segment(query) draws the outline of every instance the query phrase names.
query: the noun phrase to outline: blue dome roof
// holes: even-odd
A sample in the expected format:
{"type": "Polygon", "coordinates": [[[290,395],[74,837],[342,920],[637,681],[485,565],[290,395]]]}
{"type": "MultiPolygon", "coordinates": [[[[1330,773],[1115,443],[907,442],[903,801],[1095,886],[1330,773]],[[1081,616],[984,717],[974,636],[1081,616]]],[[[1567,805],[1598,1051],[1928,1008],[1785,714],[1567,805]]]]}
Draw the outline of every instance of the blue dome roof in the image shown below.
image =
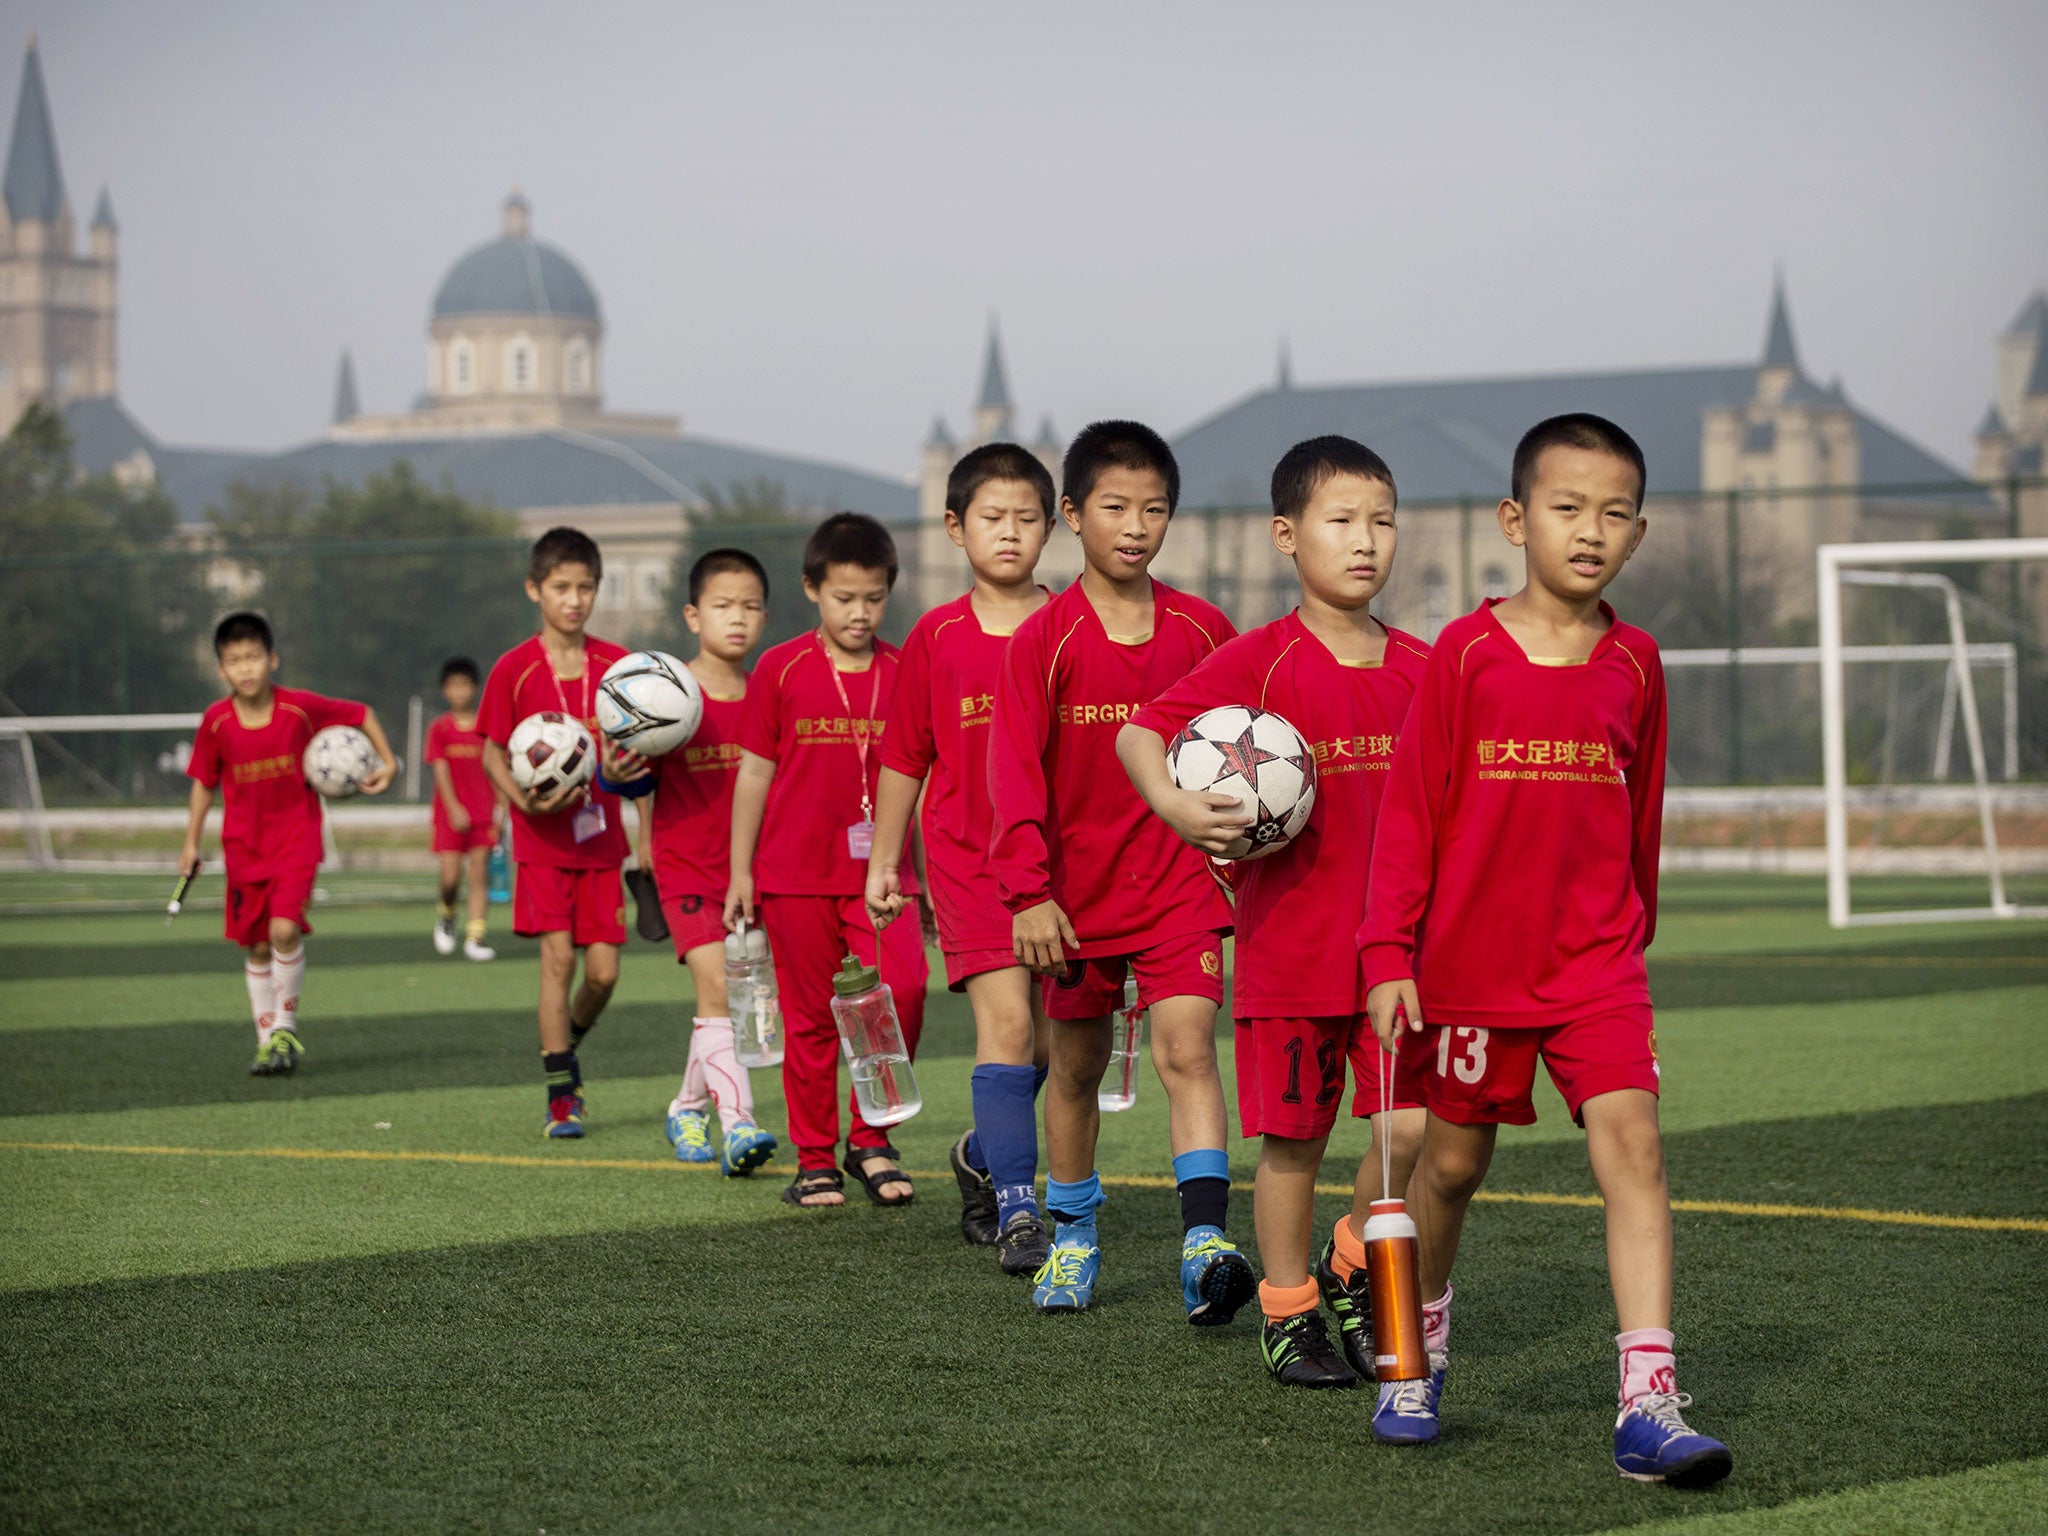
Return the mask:
{"type": "Polygon", "coordinates": [[[574,263],[560,251],[527,235],[527,207],[517,195],[507,203],[507,233],[469,252],[452,267],[435,296],[432,308],[433,319],[482,314],[521,314],[600,318],[596,293],[574,263]]]}

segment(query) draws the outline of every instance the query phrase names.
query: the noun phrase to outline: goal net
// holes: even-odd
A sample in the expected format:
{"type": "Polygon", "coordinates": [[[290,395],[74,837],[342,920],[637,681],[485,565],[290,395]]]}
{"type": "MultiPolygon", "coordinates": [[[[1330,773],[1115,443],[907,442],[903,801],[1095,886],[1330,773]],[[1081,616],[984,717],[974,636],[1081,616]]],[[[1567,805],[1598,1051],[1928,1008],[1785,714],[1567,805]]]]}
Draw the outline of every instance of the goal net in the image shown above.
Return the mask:
{"type": "Polygon", "coordinates": [[[1818,712],[1829,915],[1832,926],[1959,919],[2048,917],[2048,720],[2043,719],[2048,670],[2048,538],[1826,545],[1818,551],[1818,712]]]}
{"type": "Polygon", "coordinates": [[[191,739],[201,715],[179,714],[0,717],[0,868],[66,869],[93,874],[173,870],[183,833],[191,739]]]}

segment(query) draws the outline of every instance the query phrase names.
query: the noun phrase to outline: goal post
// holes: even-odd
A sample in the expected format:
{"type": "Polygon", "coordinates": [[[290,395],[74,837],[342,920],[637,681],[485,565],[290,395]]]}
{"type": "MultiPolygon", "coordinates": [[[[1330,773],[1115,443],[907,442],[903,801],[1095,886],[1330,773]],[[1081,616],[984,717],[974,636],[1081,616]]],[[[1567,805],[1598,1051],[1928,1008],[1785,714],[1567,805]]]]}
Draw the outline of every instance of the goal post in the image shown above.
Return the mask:
{"type": "Polygon", "coordinates": [[[119,873],[174,867],[173,858],[98,858],[68,853],[55,827],[60,820],[68,827],[80,820],[104,832],[140,803],[161,800],[169,806],[182,800],[185,751],[203,716],[196,712],[96,715],[0,716],[0,868],[61,869],[84,873],[119,873]],[[90,741],[126,743],[120,750],[100,753],[109,762],[96,764],[90,741]],[[50,761],[48,774],[39,758],[39,745],[50,761]],[[18,853],[9,834],[19,835],[18,853]],[[152,793],[137,797],[138,785],[152,793]],[[54,793],[59,810],[48,803],[54,793]]]}
{"type": "MultiPolygon", "coordinates": [[[[1999,846],[1991,774],[1971,668],[1974,657],[1965,620],[1962,588],[1954,578],[1923,567],[1989,564],[2048,559],[2048,539],[2009,538],[1823,545],[1817,554],[1825,830],[1830,926],[1837,928],[1870,924],[1997,918],[2048,917],[2048,907],[2023,907],[2008,898],[1999,846]],[[1936,648],[1947,656],[1940,727],[1945,747],[1958,711],[1972,778],[1987,879],[1987,905],[1864,912],[1852,910],[1845,665],[1853,648],[1845,644],[1843,591],[1849,586],[1921,592],[1939,601],[1947,633],[1946,644],[1936,648]]],[[[2017,667],[2007,671],[2007,742],[2012,740],[2018,700],[2017,667]]],[[[2010,745],[2005,776],[2012,776],[2010,745]]]]}

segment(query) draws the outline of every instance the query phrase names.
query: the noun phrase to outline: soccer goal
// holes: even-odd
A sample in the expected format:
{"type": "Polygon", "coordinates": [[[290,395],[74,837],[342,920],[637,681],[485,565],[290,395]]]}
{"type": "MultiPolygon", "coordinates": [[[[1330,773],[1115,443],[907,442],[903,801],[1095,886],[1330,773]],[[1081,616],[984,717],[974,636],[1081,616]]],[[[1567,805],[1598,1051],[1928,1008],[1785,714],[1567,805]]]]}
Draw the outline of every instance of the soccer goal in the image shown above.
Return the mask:
{"type": "Polygon", "coordinates": [[[194,712],[153,714],[0,717],[0,867],[106,873],[169,869],[175,866],[176,839],[182,833],[189,743],[202,717],[194,712]]]}
{"type": "Polygon", "coordinates": [[[1817,554],[1821,737],[1830,926],[1999,918],[2048,918],[2048,907],[2015,900],[2014,879],[2048,870],[2048,853],[2031,834],[2048,809],[2048,794],[2022,781],[2033,736],[2040,731],[2044,609],[2037,576],[2048,557],[2048,539],[1986,539],[1826,545],[1817,554]],[[1983,883],[1984,904],[1933,904],[1920,899],[1939,877],[1952,886],[1959,877],[1983,883]],[[1858,876],[1884,876],[1886,903],[1858,910],[1851,897],[1858,876]],[[1968,767],[1968,786],[1946,783],[1958,735],[1968,767]],[[1983,719],[1989,699],[1996,699],[2000,728],[1993,757],[1983,719]],[[2028,835],[2002,838],[2001,819],[2028,835]]]}

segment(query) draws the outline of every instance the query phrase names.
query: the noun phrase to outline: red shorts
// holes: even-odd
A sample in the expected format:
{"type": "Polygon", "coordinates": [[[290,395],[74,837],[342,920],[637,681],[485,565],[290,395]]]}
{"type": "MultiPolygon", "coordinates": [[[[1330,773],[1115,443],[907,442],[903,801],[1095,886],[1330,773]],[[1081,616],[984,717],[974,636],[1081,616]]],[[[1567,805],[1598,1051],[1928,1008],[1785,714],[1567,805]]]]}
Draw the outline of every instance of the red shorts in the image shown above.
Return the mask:
{"type": "Polygon", "coordinates": [[[457,831],[448,822],[444,813],[438,807],[433,818],[432,849],[435,853],[460,853],[476,848],[489,849],[498,840],[489,816],[473,819],[467,831],[457,831]]]}
{"type": "Polygon", "coordinates": [[[522,863],[515,867],[513,932],[520,937],[537,937],[547,933],[568,932],[577,948],[593,944],[624,945],[626,936],[623,886],[620,867],[574,868],[522,863]]]}
{"type": "Polygon", "coordinates": [[[1164,999],[1183,996],[1200,997],[1220,1004],[1223,990],[1220,934],[1204,930],[1164,939],[1135,954],[1070,961],[1063,975],[1043,979],[1042,994],[1047,1017],[1054,1020],[1077,1021],[1103,1017],[1123,1006],[1126,970],[1135,971],[1140,1004],[1147,1009],[1164,999]]]}
{"type": "MultiPolygon", "coordinates": [[[[1351,1114],[1362,1119],[1380,1111],[1383,1056],[1367,1016],[1357,1015],[1239,1019],[1235,1023],[1235,1061],[1241,1130],[1245,1137],[1266,1134],[1302,1140],[1325,1138],[1333,1129],[1342,1100],[1347,1055],[1356,1085],[1351,1114]]],[[[1396,1074],[1396,1109],[1421,1107],[1420,1091],[1396,1074]]]]}
{"type": "Polygon", "coordinates": [[[1005,946],[957,951],[942,949],[948,987],[953,992],[962,992],[968,980],[977,975],[1022,966],[1013,949],[1005,946]]]}
{"type": "Polygon", "coordinates": [[[691,950],[708,945],[722,944],[727,932],[723,920],[723,896],[700,894],[665,895],[661,904],[679,960],[686,960],[691,950]]]}
{"type": "Polygon", "coordinates": [[[230,876],[226,892],[224,931],[227,941],[242,947],[270,943],[270,925],[273,920],[290,920],[305,934],[313,931],[305,913],[316,879],[317,865],[308,865],[277,871],[268,881],[239,881],[230,876]]]}
{"type": "Polygon", "coordinates": [[[1576,1124],[1587,1099],[1627,1088],[1658,1093],[1660,1076],[1652,1009],[1644,1004],[1546,1028],[1429,1027],[1404,1039],[1399,1070],[1420,1088],[1428,1109],[1439,1118],[1458,1124],[1532,1124],[1536,1119],[1531,1093],[1539,1054],[1576,1124]]]}

